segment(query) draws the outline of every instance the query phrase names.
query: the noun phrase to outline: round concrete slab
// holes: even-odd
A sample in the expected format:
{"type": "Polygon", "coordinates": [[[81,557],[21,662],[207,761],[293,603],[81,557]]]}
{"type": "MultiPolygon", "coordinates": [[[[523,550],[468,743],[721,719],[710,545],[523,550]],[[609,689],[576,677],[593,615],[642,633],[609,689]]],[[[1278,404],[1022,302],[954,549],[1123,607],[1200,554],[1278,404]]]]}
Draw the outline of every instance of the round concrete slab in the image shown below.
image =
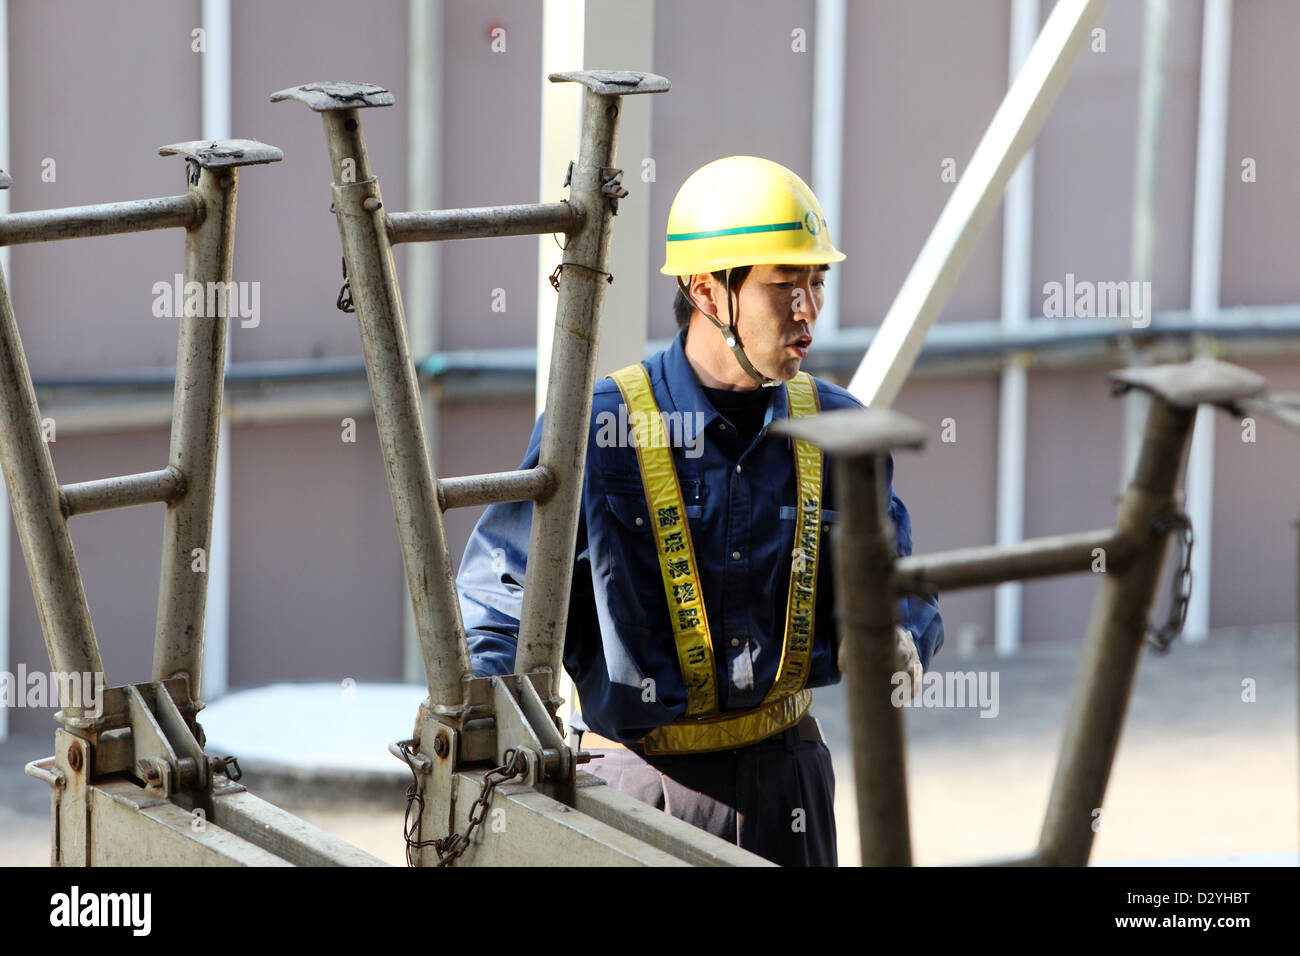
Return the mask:
{"type": "Polygon", "coordinates": [[[336,683],[277,684],[231,693],[208,705],[198,718],[207,735],[207,753],[235,755],[243,768],[283,769],[298,777],[304,774],[409,777],[409,770],[387,751],[388,743],[411,736],[419,706],[428,694],[424,685],[343,682],[336,683]]]}

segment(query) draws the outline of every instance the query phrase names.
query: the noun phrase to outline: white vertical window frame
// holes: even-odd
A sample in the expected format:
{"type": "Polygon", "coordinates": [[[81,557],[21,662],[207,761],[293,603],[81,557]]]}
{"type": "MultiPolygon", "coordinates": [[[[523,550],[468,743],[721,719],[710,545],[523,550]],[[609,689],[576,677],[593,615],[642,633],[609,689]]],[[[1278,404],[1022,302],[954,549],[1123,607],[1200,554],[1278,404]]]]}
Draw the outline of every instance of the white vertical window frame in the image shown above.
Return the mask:
{"type": "MultiPolygon", "coordinates": [[[[205,607],[204,642],[201,686],[204,699],[213,699],[226,694],[229,684],[229,623],[231,556],[231,432],[228,415],[222,410],[215,475],[212,532],[208,562],[208,589],[205,607]]],[[[201,56],[201,137],[210,141],[231,138],[232,83],[231,0],[201,0],[201,23],[205,39],[205,51],[201,56]]],[[[228,342],[225,361],[228,370],[231,360],[231,349],[228,342]]]]}
{"type": "MultiPolygon", "coordinates": [[[[408,77],[407,114],[408,136],[406,209],[427,210],[441,208],[442,168],[442,67],[444,35],[444,0],[408,0],[408,77]]],[[[412,353],[417,366],[440,348],[441,243],[408,243],[403,297],[412,353]]],[[[421,684],[425,681],[423,658],[408,585],[403,573],[403,637],[402,674],[404,681],[421,684]]],[[[421,386],[422,411],[433,473],[438,475],[439,404],[433,391],[421,386]]]]}
{"type": "MultiPolygon", "coordinates": [[[[996,498],[996,544],[1010,546],[1023,540],[1026,486],[1027,410],[1027,366],[1023,356],[1011,354],[1001,369],[999,392],[996,498]]],[[[1008,336],[1023,330],[1030,322],[1033,230],[1033,148],[1028,150],[1010,179],[1005,193],[1001,291],[1001,324],[1008,336]]],[[[1015,655],[1021,646],[1023,584],[1018,581],[1001,583],[995,590],[994,647],[1000,656],[1015,655]]],[[[1014,82],[1039,32],[1040,0],[1013,0],[1009,26],[1008,85],[1014,82]]]]}
{"type": "MultiPolygon", "coordinates": [[[[1204,0],[1195,182],[1190,310],[1196,324],[1212,321],[1219,313],[1222,258],[1222,233],[1233,0],[1204,0]]],[[[1202,409],[1197,416],[1187,467],[1186,510],[1194,528],[1195,544],[1191,565],[1193,586],[1184,627],[1185,638],[1190,644],[1206,641],[1210,628],[1211,551],[1212,545],[1214,444],[1214,417],[1209,409],[1202,409]]],[[[1204,344],[1198,341],[1198,352],[1204,344]]]]}
{"type": "MultiPolygon", "coordinates": [[[[819,200],[828,223],[831,237],[842,245],[845,237],[842,192],[844,139],[845,60],[846,42],[846,0],[817,0],[815,11],[815,30],[813,39],[814,83],[812,161],[813,189],[819,200]]],[[[818,317],[818,335],[833,338],[839,333],[839,283],[832,277],[823,307],[818,317]]]]}
{"type": "MultiPolygon", "coordinates": [[[[574,83],[551,83],[547,78],[551,72],[584,70],[585,0],[543,0],[543,20],[541,122],[539,153],[539,202],[554,202],[566,198],[564,183],[568,162],[577,160],[581,125],[582,85],[574,83]]],[[[535,395],[535,415],[544,411],[555,319],[556,297],[548,278],[562,258],[562,251],[551,234],[538,236],[537,315],[537,369],[535,395]]]]}

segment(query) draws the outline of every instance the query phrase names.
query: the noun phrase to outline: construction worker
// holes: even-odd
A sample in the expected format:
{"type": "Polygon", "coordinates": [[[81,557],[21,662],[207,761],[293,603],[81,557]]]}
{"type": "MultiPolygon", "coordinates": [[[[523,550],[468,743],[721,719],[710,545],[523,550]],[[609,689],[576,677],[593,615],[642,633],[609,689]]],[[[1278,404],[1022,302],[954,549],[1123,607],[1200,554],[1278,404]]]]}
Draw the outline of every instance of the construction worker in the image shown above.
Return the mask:
{"type": "MultiPolygon", "coordinates": [[[[664,274],[678,277],[677,336],[669,348],[596,384],[564,657],[579,694],[581,747],[605,755],[585,766],[613,786],[784,866],[836,864],[832,759],[808,710],[812,688],[840,680],[828,529],[836,522],[829,470],[815,446],[766,435],[773,419],[861,405],[848,391],[798,371],[811,346],[828,270],[846,257],[833,247],[818,200],[797,174],[769,160],[737,155],[708,164],[686,179],[670,209],[664,274]]],[[[513,672],[532,510],[531,501],[489,506],[468,542],[457,582],[475,675],[513,672]]],[[[900,600],[898,665],[915,680],[944,639],[936,598],[900,600]]],[[[888,459],[889,505],[900,556],[912,552],[908,512],[894,493],[888,459]]],[[[542,431],[539,419],[521,468],[536,467],[542,431]]]]}

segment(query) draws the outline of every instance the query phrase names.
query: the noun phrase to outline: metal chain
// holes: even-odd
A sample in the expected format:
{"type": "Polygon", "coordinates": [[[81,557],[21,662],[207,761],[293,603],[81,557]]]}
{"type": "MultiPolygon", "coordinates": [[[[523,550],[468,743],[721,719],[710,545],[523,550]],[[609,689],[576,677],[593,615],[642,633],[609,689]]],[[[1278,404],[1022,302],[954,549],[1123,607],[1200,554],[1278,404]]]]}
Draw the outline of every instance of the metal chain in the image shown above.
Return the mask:
{"type": "Polygon", "coordinates": [[[1174,530],[1182,530],[1183,558],[1182,563],[1172,580],[1172,598],[1167,621],[1158,628],[1147,625],[1146,642],[1157,653],[1166,653],[1174,640],[1181,634],[1185,621],[1192,585],[1191,559],[1194,541],[1191,522],[1186,513],[1174,512],[1155,519],[1151,526],[1152,533],[1161,535],[1174,530]]]}
{"type": "Polygon", "coordinates": [[[336,301],[336,308],[345,313],[351,313],[355,312],[350,286],[350,279],[348,278],[346,261],[345,257],[342,261],[342,272],[344,280],[336,301]]]}
{"type": "Polygon", "coordinates": [[[595,274],[605,276],[607,283],[611,284],[615,281],[612,274],[608,272],[584,265],[580,263],[572,262],[558,264],[549,278],[550,283],[554,289],[558,292],[560,287],[560,279],[563,268],[579,268],[595,274]]]}
{"type": "Polygon", "coordinates": [[[512,748],[505,751],[505,764],[484,774],[480,793],[470,808],[468,824],[463,834],[452,833],[445,838],[425,841],[420,838],[424,804],[423,798],[419,792],[419,780],[413,760],[414,740],[404,740],[398,744],[413,775],[413,782],[407,792],[407,805],[404,826],[404,836],[407,847],[407,866],[416,867],[418,852],[423,847],[433,847],[438,855],[438,866],[449,866],[469,847],[474,830],[483,823],[494,789],[504,781],[524,775],[527,765],[523,752],[512,748]],[[412,808],[416,811],[412,822],[412,808]]]}

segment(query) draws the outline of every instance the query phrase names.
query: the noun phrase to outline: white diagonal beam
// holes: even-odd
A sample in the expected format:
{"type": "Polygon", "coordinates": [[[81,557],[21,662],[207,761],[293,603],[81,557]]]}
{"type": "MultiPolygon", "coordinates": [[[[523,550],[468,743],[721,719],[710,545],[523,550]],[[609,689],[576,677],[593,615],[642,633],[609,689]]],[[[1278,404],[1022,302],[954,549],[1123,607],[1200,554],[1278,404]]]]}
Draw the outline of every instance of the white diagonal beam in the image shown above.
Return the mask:
{"type": "Polygon", "coordinates": [[[1014,83],[1010,87],[895,299],[848,389],[867,405],[880,408],[890,406],[914,364],[926,335],[948,298],[987,223],[991,219],[1011,175],[1035,139],[1108,0],[1058,0],[1014,83]]]}

